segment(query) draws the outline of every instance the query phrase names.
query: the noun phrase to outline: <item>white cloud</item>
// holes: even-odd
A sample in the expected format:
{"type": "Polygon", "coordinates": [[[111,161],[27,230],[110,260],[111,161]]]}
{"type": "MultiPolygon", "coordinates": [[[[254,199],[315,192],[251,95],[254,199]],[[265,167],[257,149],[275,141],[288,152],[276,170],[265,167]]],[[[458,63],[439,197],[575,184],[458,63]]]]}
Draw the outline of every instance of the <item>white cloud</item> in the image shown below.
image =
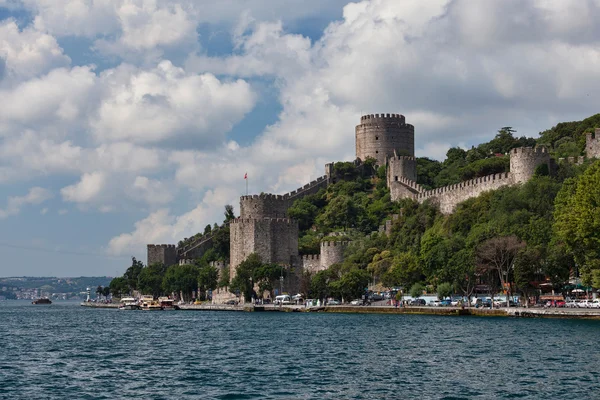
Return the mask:
{"type": "MultiPolygon", "coordinates": [[[[102,78],[107,90],[98,111],[98,115],[92,120],[91,125],[94,136],[100,141],[117,141],[126,140],[142,143],[153,143],[187,136],[188,140],[184,141],[185,147],[193,146],[194,142],[199,146],[223,140],[223,134],[228,131],[237,123],[253,108],[256,97],[248,83],[242,80],[223,82],[211,74],[189,75],[182,69],[174,66],[168,61],[163,61],[153,70],[139,70],[127,65],[103,73],[102,78]]],[[[173,140],[172,145],[177,146],[178,140],[173,140]]]]}
{"type": "Polygon", "coordinates": [[[0,22],[0,59],[3,59],[5,66],[5,75],[4,80],[14,82],[23,79],[32,77],[48,71],[53,68],[63,66],[67,66],[70,62],[70,58],[64,54],[54,37],[39,31],[33,28],[27,28],[21,31],[14,20],[5,20],[0,22]]]}
{"type": "Polygon", "coordinates": [[[40,204],[53,197],[52,194],[49,190],[39,187],[32,187],[25,196],[14,196],[8,198],[6,207],[4,209],[0,209],[0,219],[4,219],[10,216],[18,215],[24,205],[35,205],[40,204]]]}
{"type": "Polygon", "coordinates": [[[106,175],[101,172],[96,172],[92,173],[87,173],[82,175],[80,181],[76,184],[65,187],[61,189],[61,194],[64,200],[69,202],[86,203],[95,199],[104,189],[107,183],[106,175]]]}

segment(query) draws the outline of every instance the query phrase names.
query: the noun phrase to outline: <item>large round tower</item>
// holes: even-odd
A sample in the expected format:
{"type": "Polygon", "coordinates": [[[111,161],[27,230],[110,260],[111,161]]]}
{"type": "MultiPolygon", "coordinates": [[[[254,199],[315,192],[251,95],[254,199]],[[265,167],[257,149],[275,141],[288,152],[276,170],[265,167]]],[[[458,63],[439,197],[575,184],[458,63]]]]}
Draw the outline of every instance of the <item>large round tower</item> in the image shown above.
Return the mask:
{"type": "Polygon", "coordinates": [[[550,155],[546,147],[541,146],[536,148],[529,147],[515,148],[510,151],[510,173],[515,184],[516,183],[522,183],[526,182],[534,176],[536,168],[540,165],[544,164],[548,165],[550,161],[550,155]]]}
{"type": "Polygon", "coordinates": [[[410,156],[414,156],[414,126],[405,123],[405,116],[398,114],[371,114],[362,116],[360,124],[356,126],[355,132],[356,136],[356,157],[364,161],[369,157],[375,158],[378,165],[385,165],[387,157],[394,157],[394,150],[399,155],[410,156]]]}

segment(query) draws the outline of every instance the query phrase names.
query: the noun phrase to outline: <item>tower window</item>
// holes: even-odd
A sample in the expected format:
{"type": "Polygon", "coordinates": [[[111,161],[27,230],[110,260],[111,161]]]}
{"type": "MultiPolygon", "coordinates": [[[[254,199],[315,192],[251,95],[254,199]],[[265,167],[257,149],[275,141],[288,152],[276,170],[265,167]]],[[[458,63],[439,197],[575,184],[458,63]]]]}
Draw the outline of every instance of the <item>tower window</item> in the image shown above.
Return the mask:
{"type": "Polygon", "coordinates": [[[378,150],[376,150],[376,154],[378,154],[378,150]]]}
{"type": "Polygon", "coordinates": [[[375,139],[378,140],[378,136],[376,136],[375,139]]]}
{"type": "Polygon", "coordinates": [[[395,181],[398,181],[398,176],[395,176],[395,181]]]}

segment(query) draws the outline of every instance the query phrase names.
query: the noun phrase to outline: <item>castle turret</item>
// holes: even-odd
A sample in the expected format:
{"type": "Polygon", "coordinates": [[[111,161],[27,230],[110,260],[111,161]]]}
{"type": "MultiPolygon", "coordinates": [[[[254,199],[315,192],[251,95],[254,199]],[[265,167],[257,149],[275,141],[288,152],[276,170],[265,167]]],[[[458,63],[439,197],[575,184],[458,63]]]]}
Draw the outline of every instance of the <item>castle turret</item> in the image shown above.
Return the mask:
{"type": "Polygon", "coordinates": [[[269,194],[262,194],[260,195],[255,195],[241,196],[240,201],[240,217],[244,219],[279,218],[286,217],[290,203],[284,196],[269,194]]]}
{"type": "Polygon", "coordinates": [[[369,157],[377,159],[377,165],[385,165],[387,160],[395,155],[395,150],[398,154],[405,155],[414,156],[414,126],[405,123],[405,116],[398,114],[371,114],[362,116],[360,124],[356,126],[355,132],[356,138],[356,157],[364,161],[369,157]]]}
{"type": "Polygon", "coordinates": [[[550,156],[546,147],[541,146],[536,148],[529,147],[515,148],[510,151],[510,173],[514,183],[522,183],[526,182],[534,176],[536,168],[540,165],[545,164],[549,166],[550,156]]]}
{"type": "Polygon", "coordinates": [[[596,128],[594,133],[586,133],[586,156],[589,158],[600,158],[600,128],[596,128]]]}
{"type": "Polygon", "coordinates": [[[405,178],[411,181],[417,181],[416,166],[416,158],[412,156],[399,156],[395,155],[388,159],[387,178],[387,184],[389,188],[391,186],[392,182],[401,180],[401,178],[405,178]]]}
{"type": "Polygon", "coordinates": [[[349,243],[348,241],[323,241],[321,244],[320,256],[321,268],[324,269],[329,268],[332,264],[340,263],[344,261],[344,253],[349,243]]]}
{"type": "Polygon", "coordinates": [[[147,244],[147,266],[157,263],[161,263],[166,266],[170,266],[177,263],[177,255],[176,246],[173,244],[147,244]]]}

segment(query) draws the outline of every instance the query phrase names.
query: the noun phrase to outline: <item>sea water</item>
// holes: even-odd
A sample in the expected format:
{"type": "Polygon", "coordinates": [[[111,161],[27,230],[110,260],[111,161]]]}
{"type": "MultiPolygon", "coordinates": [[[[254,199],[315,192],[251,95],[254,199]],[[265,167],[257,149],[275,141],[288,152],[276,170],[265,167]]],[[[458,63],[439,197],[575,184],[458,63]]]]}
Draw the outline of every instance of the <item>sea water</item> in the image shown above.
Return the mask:
{"type": "Polygon", "coordinates": [[[553,319],[529,319],[360,314],[208,312],[194,311],[157,312],[83,308],[74,303],[56,302],[49,306],[33,305],[27,302],[0,301],[0,399],[115,399],[120,398],[157,399],[249,399],[270,398],[299,399],[502,399],[506,398],[555,399],[600,398],[600,321],[553,319]]]}

